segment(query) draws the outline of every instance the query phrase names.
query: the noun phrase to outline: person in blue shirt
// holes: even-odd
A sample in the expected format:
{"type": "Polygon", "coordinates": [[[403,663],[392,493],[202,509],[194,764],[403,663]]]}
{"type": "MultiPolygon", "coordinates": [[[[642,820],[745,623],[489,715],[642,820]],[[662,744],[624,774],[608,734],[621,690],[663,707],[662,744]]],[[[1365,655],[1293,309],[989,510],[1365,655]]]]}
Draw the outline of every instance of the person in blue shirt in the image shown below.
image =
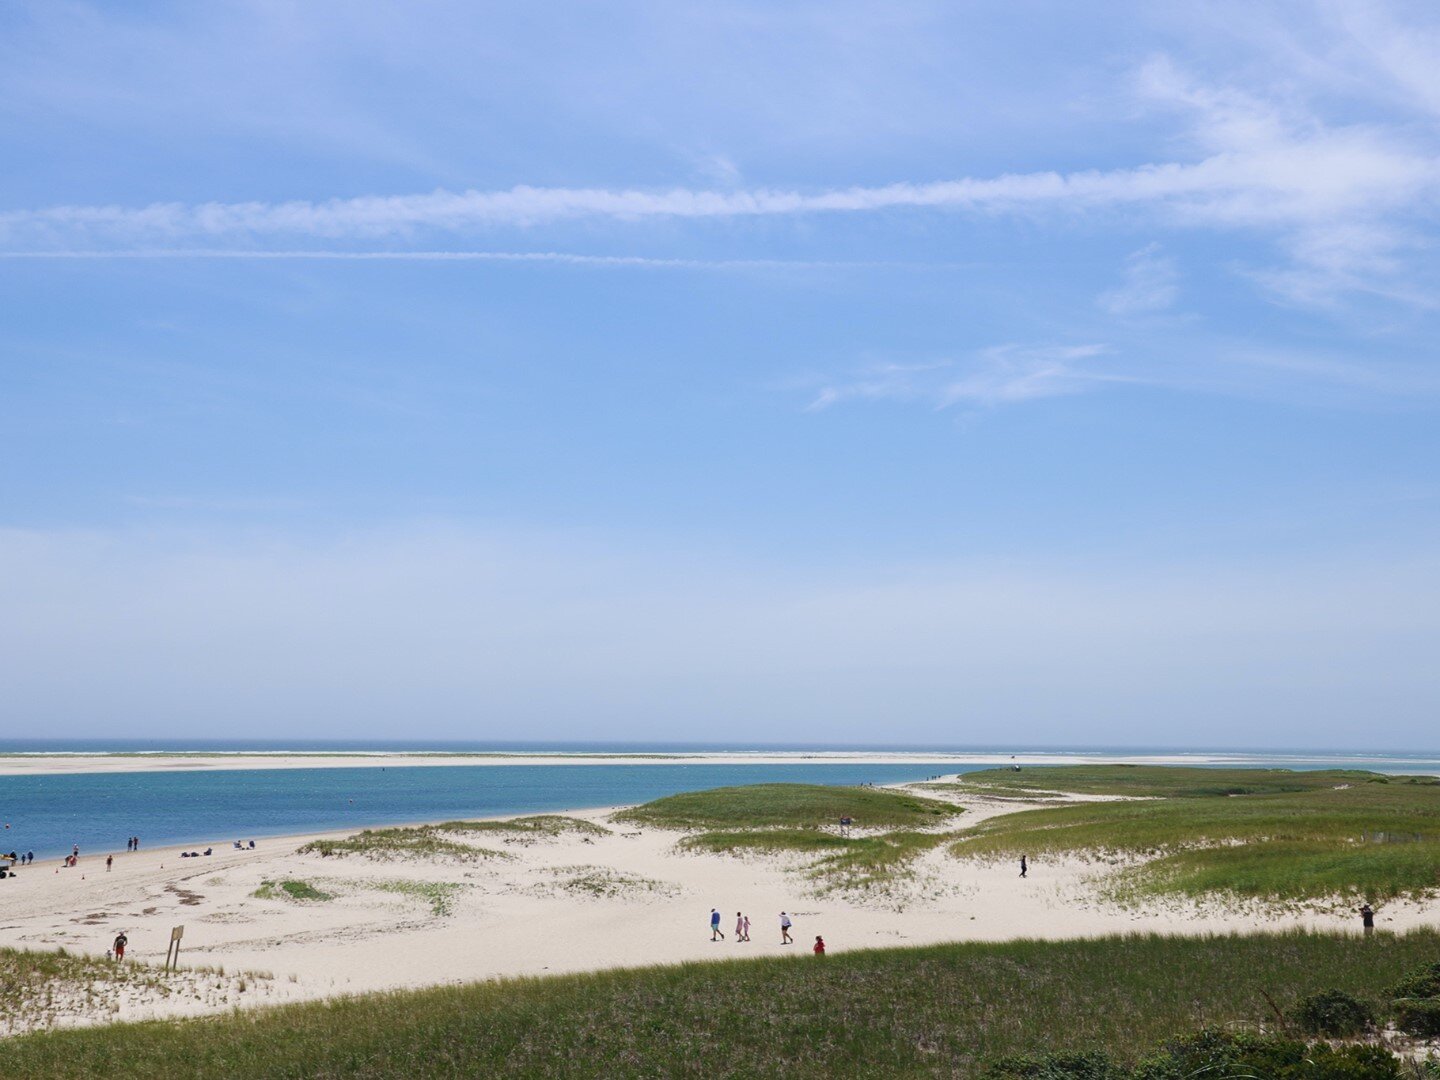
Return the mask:
{"type": "Polygon", "coordinates": [[[712,942],[725,939],[725,936],[720,929],[721,916],[717,909],[712,908],[710,919],[712,934],[712,942]]]}

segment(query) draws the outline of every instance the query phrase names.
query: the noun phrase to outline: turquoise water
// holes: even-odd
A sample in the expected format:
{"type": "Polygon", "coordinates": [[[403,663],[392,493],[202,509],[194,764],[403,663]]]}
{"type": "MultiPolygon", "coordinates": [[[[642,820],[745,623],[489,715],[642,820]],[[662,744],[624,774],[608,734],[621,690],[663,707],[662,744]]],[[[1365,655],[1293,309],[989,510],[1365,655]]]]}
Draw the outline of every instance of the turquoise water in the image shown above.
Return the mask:
{"type": "Polygon", "coordinates": [[[780,782],[844,784],[903,782],[967,769],[961,765],[919,764],[652,765],[536,765],[337,768],[0,776],[0,817],[6,825],[0,849],[36,852],[37,859],[59,856],[78,843],[83,853],[123,849],[128,836],[137,835],[145,848],[173,844],[229,846],[232,840],[422,821],[552,811],[641,802],[673,793],[729,785],[780,782]]]}
{"type": "MultiPolygon", "coordinates": [[[[995,758],[981,759],[979,749],[929,748],[939,756],[973,753],[975,760],[865,764],[854,763],[577,765],[421,766],[0,776],[0,850],[33,850],[39,858],[57,856],[78,843],[84,853],[123,849],[126,837],[138,834],[144,846],[229,844],[233,840],[445,819],[553,811],[642,802],[665,795],[719,786],[771,782],[802,782],[832,784],[892,783],[995,766],[995,758]]],[[[679,752],[738,748],[700,745],[637,746],[608,743],[558,745],[462,743],[408,745],[319,742],[278,747],[273,744],[126,741],[73,743],[0,740],[0,753],[50,752],[133,753],[197,750],[381,751],[392,750],[534,750],[679,752]]],[[[1208,751],[1193,764],[1318,768],[1362,768],[1386,772],[1440,773],[1440,761],[1434,753],[1367,755],[1352,752],[1208,751]]],[[[1066,748],[1052,753],[1122,760],[1158,750],[1066,748]]]]}

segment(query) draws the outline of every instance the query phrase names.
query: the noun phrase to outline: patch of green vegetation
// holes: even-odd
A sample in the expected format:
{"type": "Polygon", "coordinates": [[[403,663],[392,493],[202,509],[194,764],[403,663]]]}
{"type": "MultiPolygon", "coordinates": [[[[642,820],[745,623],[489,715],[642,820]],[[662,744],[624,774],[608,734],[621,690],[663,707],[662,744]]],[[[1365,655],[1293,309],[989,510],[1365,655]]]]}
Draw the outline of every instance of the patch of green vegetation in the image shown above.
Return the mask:
{"type": "Polygon", "coordinates": [[[861,891],[889,887],[911,876],[915,859],[953,838],[953,834],[924,833],[908,831],[896,831],[880,835],[849,838],[843,850],[820,859],[809,868],[810,877],[822,884],[821,891],[861,891]]]}
{"type": "Polygon", "coordinates": [[[1230,894],[1263,899],[1300,900],[1362,896],[1374,902],[1401,896],[1418,896],[1440,886],[1440,785],[1404,783],[1364,783],[1225,797],[1181,797],[1128,801],[1087,802],[997,816],[964,833],[951,849],[956,856],[988,858],[1055,855],[1155,857],[1153,861],[1126,871],[1111,886],[1117,896],[1230,894]]]}
{"type": "Polygon", "coordinates": [[[289,899],[299,901],[327,901],[333,899],[333,895],[322,891],[306,881],[298,880],[271,881],[266,879],[252,895],[261,899],[289,899]]]}
{"type": "Polygon", "coordinates": [[[963,774],[958,782],[946,786],[958,789],[983,788],[1015,793],[1042,792],[1143,797],[1207,797],[1311,791],[1370,782],[1435,783],[1430,777],[1390,777],[1362,770],[1325,770],[1307,771],[1267,768],[1224,768],[1114,764],[1030,767],[1017,771],[1010,769],[990,769],[963,774]]]}
{"type": "Polygon", "coordinates": [[[597,866],[557,867],[556,872],[562,876],[555,882],[555,889],[568,893],[600,899],[609,899],[639,894],[672,895],[676,890],[667,883],[640,875],[627,873],[597,866]]]}
{"type": "Polygon", "coordinates": [[[447,916],[453,913],[455,897],[465,888],[464,884],[444,882],[434,882],[407,880],[382,880],[368,882],[368,887],[379,891],[397,894],[428,904],[434,916],[447,916]]]}
{"type": "Polygon", "coordinates": [[[0,1036],[12,1031],[46,1026],[67,1011],[72,1000],[87,1003],[112,997],[119,993],[155,993],[166,997],[172,992],[162,972],[145,964],[71,954],[63,949],[52,952],[30,951],[0,948],[0,1036]]]}
{"type": "Polygon", "coordinates": [[[494,821],[454,821],[441,824],[435,827],[441,831],[462,833],[539,835],[553,838],[568,833],[595,836],[611,835],[611,830],[597,823],[561,815],[534,815],[525,817],[494,821]]]}
{"type": "Polygon", "coordinates": [[[1339,1046],[1272,1035],[1260,1035],[1211,1029],[1186,1037],[1167,1040],[1155,1053],[1133,1068],[1102,1051],[1024,1056],[1008,1059],[991,1067],[985,1074],[986,1080],[1199,1080],[1202,1076],[1235,1080],[1401,1080],[1401,1059],[1382,1046],[1349,1044],[1339,1046]]]}
{"type": "Polygon", "coordinates": [[[1330,840],[1254,841],[1238,846],[1213,846],[1180,851],[1120,872],[1106,889],[1111,898],[1123,901],[1164,894],[1198,897],[1229,894],[1239,897],[1283,901],[1333,899],[1343,902],[1378,902],[1399,897],[1420,897],[1440,886],[1440,843],[1378,844],[1330,840]]]}
{"type": "Polygon", "coordinates": [[[615,814],[615,821],[677,829],[709,829],[816,828],[833,826],[843,817],[851,817],[859,827],[870,828],[916,827],[941,824],[962,812],[961,808],[947,802],[886,789],[798,784],[762,784],[684,793],[664,798],[615,814]]]}
{"type": "Polygon", "coordinates": [[[441,828],[436,826],[419,826],[365,830],[358,834],[340,839],[323,839],[310,842],[298,849],[299,854],[317,854],[323,857],[357,855],[373,859],[392,859],[404,857],[429,858],[444,858],[458,860],[501,859],[512,858],[509,854],[458,842],[441,835],[441,828]]]}
{"type": "Polygon", "coordinates": [[[732,854],[755,853],[768,855],[789,854],[819,857],[806,864],[806,875],[820,884],[821,893],[835,890],[860,891],[890,886],[908,877],[915,859],[954,838],[954,833],[927,833],[899,830],[881,834],[843,837],[834,833],[806,830],[760,830],[752,832],[716,832],[695,834],[681,841],[681,849],[732,854]]]}
{"type": "Polygon", "coordinates": [[[815,829],[767,829],[750,831],[720,831],[700,833],[685,837],[678,845],[682,850],[729,854],[784,854],[788,853],[809,854],[842,851],[852,843],[851,839],[832,832],[826,832],[815,829]]]}
{"type": "Polygon", "coordinates": [[[963,811],[953,804],[897,791],[812,785],[776,784],[716,789],[664,798],[618,815],[617,819],[674,828],[710,829],[682,839],[681,849],[734,854],[822,856],[806,865],[808,875],[821,884],[821,892],[836,889],[868,889],[893,884],[908,875],[915,858],[943,842],[947,834],[918,831],[924,827],[942,825],[963,811]],[[843,815],[853,818],[859,833],[846,835],[831,831],[843,815]],[[867,831],[877,826],[893,830],[884,834],[867,831]]]}
{"type": "MultiPolygon", "coordinates": [[[[1304,996],[1329,986],[1370,1001],[1409,970],[1440,954],[1440,935],[1428,932],[1372,937],[1305,934],[1199,937],[1132,936],[1074,941],[975,943],[699,964],[454,986],[340,999],[189,1020],[58,1031],[8,1040],[4,1063],[7,1080],[175,1076],[301,1078],[434,1078],[462,1075],[588,1078],[758,1076],[809,1078],[977,1077],[1013,1055],[1100,1054],[1131,1068],[1176,1033],[1273,1019],[1270,1003],[1287,1012],[1304,996]]],[[[827,933],[832,949],[845,945],[827,933]]]]}

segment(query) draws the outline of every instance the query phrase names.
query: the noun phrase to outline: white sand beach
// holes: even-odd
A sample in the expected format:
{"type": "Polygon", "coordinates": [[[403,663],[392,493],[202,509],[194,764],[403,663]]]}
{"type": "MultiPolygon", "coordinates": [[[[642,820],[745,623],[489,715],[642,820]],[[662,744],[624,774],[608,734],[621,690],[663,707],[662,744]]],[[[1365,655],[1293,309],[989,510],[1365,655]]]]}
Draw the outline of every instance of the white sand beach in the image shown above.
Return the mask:
{"type": "Polygon", "coordinates": [[[1288,766],[1362,767],[1378,771],[1433,772],[1436,765],[1430,760],[1412,763],[1386,756],[1338,758],[1334,755],[1278,755],[1267,753],[1104,754],[1100,753],[833,750],[618,753],[523,751],[504,753],[354,751],[350,752],[230,752],[222,751],[102,753],[35,752],[0,754],[0,776],[105,773],[279,769],[557,765],[657,765],[915,764],[995,766],[1013,764],[1032,766],[1124,763],[1142,765],[1272,765],[1282,760],[1288,766]]]}
{"type": "MultiPolygon", "coordinates": [[[[915,879],[889,893],[818,893],[815,884],[784,859],[685,853],[676,848],[682,833],[612,823],[607,809],[569,815],[607,828],[606,834],[462,834],[456,839],[497,854],[486,857],[376,860],[297,853],[311,837],[270,838],[243,852],[216,836],[211,857],[182,858],[180,848],[119,852],[109,873],[102,853],[84,853],[77,868],[61,869],[57,860],[39,863],[0,883],[0,942],[13,946],[103,955],[121,929],[129,936],[129,961],[161,963],[174,926],[184,925],[182,963],[225,971],[191,978],[187,992],[71,1002],[54,1019],[62,1024],[201,1013],[241,1005],[493,978],[807,951],[816,934],[823,934],[831,952],[884,946],[1023,937],[1062,938],[1142,931],[1192,934],[1292,927],[1349,928],[1354,920],[1347,912],[1205,910],[1184,903],[1133,911],[1097,900],[1093,879],[1109,867],[1085,862],[1032,862],[1030,876],[1022,881],[1015,866],[960,861],[937,849],[922,858],[915,879]],[[331,898],[295,901],[264,882],[303,881],[331,898]],[[781,945],[777,918],[782,910],[794,916],[796,944],[781,945]],[[739,944],[733,934],[737,910],[752,918],[752,942],[739,944]],[[707,921],[712,907],[720,909],[726,941],[712,943],[707,921]]],[[[1395,903],[1380,912],[1382,930],[1440,924],[1440,906],[1395,903]]],[[[1026,805],[966,799],[965,825],[1026,805]]]]}

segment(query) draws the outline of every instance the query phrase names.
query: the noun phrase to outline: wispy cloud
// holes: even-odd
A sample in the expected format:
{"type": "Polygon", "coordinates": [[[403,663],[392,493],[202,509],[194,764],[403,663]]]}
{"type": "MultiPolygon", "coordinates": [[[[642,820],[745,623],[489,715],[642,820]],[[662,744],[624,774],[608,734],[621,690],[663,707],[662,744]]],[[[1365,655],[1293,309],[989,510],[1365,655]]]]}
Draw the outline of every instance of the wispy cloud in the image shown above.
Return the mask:
{"type": "MultiPolygon", "coordinates": [[[[61,251],[94,258],[104,249],[179,246],[217,258],[219,248],[259,252],[303,238],[339,247],[379,239],[404,243],[460,239],[496,229],[529,229],[592,218],[617,221],[742,219],[907,212],[971,214],[1145,210],[1156,227],[1255,230],[1280,242],[1289,266],[1256,271],[1256,279],[1296,300],[1315,301],[1330,293],[1382,284],[1397,273],[1409,217],[1432,209],[1440,195],[1440,155],[1424,137],[1397,124],[1328,124],[1298,105],[1195,80],[1162,56],[1142,66],[1135,85],[1145,107],[1178,111],[1184,119],[1184,154],[1123,168],[1020,173],[828,188],[736,187],[729,169],[723,187],[626,188],[517,186],[498,190],[439,190],[410,194],[273,202],[162,202],[143,206],[65,205],[0,212],[0,241],[14,253],[61,251]]],[[[1138,255],[1128,284],[1101,301],[1114,311],[1156,310],[1174,298],[1165,261],[1155,252],[1138,255]]],[[[418,253],[354,252],[333,257],[535,260],[646,265],[700,265],[695,261],[537,253],[435,251],[418,253]]],[[[322,258],[321,252],[265,252],[265,257],[322,258]]]]}
{"type": "Polygon", "coordinates": [[[806,409],[815,412],[850,400],[883,400],[922,403],[939,410],[959,405],[994,406],[1076,393],[1105,382],[1130,381],[1126,377],[1086,368],[1083,363],[1107,353],[1107,346],[1096,344],[1065,346],[1027,346],[1008,344],[984,349],[963,360],[948,360],[919,364],[887,364],[872,366],[849,380],[823,385],[806,409]]]}
{"type": "Polygon", "coordinates": [[[1117,315],[1132,315],[1156,312],[1172,307],[1178,294],[1178,273],[1173,259],[1162,254],[1159,244],[1151,244],[1131,254],[1126,260],[1122,284],[1117,288],[1101,294],[1096,300],[1103,309],[1117,315]]]}
{"type": "Polygon", "coordinates": [[[0,260],[181,260],[410,261],[521,263],[547,263],[589,267],[679,269],[759,269],[774,268],[857,269],[882,267],[897,268],[953,268],[968,265],[954,262],[887,260],[727,259],[672,258],[622,255],[602,255],[552,251],[530,252],[442,250],[287,250],[200,248],[85,249],[27,250],[0,250],[0,260]]]}

